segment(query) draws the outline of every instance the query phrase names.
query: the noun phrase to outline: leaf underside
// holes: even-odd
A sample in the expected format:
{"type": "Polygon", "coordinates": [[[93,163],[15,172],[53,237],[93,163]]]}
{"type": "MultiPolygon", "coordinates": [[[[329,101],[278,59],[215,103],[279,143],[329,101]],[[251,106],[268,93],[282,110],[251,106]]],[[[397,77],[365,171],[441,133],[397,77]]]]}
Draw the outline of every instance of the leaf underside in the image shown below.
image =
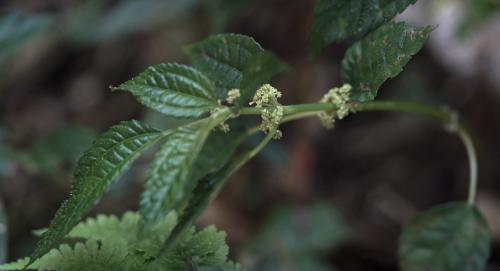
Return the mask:
{"type": "Polygon", "coordinates": [[[311,28],[310,41],[310,49],[313,54],[317,54],[322,48],[331,43],[343,41],[348,38],[355,37],[360,38],[367,33],[377,28],[386,22],[390,20],[407,8],[409,5],[414,4],[417,0],[320,0],[314,10],[314,20],[311,28]]]}
{"type": "Polygon", "coordinates": [[[81,218],[102,196],[109,187],[128,167],[139,155],[143,150],[154,143],[160,138],[160,133],[155,129],[139,121],[126,121],[112,127],[95,141],[90,149],[80,158],[74,173],[74,180],[69,199],[65,201],[57,212],[48,229],[42,236],[32,257],[33,261],[48,252],[52,248],[57,246],[64,236],[79,222],[81,218]]]}
{"type": "Polygon", "coordinates": [[[217,98],[215,94],[215,87],[211,81],[200,72],[193,68],[184,65],[176,64],[160,64],[148,68],[148,69],[132,79],[120,85],[117,89],[129,91],[144,105],[164,114],[175,117],[198,117],[210,111],[218,105],[217,98]]]}
{"type": "Polygon", "coordinates": [[[476,207],[460,202],[438,206],[415,217],[403,230],[399,244],[399,263],[401,271],[419,271],[423,270],[444,271],[483,271],[490,252],[490,236],[488,226],[476,207]]]}
{"type": "Polygon", "coordinates": [[[341,70],[343,82],[352,85],[351,101],[364,102],[372,100],[376,97],[379,88],[387,79],[392,78],[399,74],[412,57],[420,50],[432,31],[431,27],[417,28],[407,25],[403,22],[397,23],[393,22],[389,22],[366,36],[361,40],[353,44],[347,51],[342,61],[341,70]]]}

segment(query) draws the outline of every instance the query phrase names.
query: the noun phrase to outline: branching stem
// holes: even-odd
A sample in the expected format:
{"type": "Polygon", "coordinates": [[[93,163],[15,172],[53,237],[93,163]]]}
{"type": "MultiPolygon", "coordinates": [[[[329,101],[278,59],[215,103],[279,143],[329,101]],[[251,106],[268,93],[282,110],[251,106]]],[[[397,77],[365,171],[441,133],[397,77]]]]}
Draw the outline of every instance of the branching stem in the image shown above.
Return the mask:
{"type": "MultiPolygon", "coordinates": [[[[352,111],[356,112],[371,111],[383,111],[402,112],[415,113],[428,116],[441,122],[446,125],[449,131],[456,133],[464,144],[468,158],[469,164],[469,181],[468,202],[470,205],[474,204],[477,190],[478,163],[474,144],[470,132],[463,123],[459,123],[454,113],[444,109],[413,102],[391,101],[372,101],[374,102],[356,103],[351,104],[352,111]]],[[[284,117],[280,123],[283,123],[308,117],[314,117],[320,112],[333,110],[337,109],[335,105],[324,103],[311,103],[309,104],[289,105],[284,107],[284,117]]],[[[240,114],[245,115],[259,115],[262,109],[258,108],[244,108],[240,110],[240,114]]],[[[250,132],[254,133],[259,130],[251,129],[250,132]]]]}

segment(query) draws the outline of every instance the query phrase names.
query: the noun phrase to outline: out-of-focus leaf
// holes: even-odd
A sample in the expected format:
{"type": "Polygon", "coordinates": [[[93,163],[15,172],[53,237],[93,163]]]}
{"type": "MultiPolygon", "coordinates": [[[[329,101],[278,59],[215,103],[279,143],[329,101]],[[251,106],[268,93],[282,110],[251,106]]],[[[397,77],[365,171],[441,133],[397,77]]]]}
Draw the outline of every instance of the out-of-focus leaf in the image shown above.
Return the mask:
{"type": "Polygon", "coordinates": [[[418,215],[404,228],[400,239],[399,250],[399,263],[401,271],[415,271],[428,270],[451,271],[461,270],[462,271],[480,271],[484,270],[487,259],[490,253],[490,234],[486,222],[478,210],[473,206],[466,203],[458,202],[435,207],[430,210],[418,215]]]}
{"type": "Polygon", "coordinates": [[[274,240],[274,243],[278,243],[288,251],[293,254],[300,254],[317,253],[327,250],[342,241],[347,237],[347,229],[341,220],[335,208],[329,204],[320,202],[310,207],[302,209],[295,209],[284,207],[277,208],[271,213],[260,234],[255,239],[255,243],[252,247],[261,252],[267,249],[274,249],[268,245],[269,240],[274,240]]]}
{"type": "Polygon", "coordinates": [[[359,41],[353,44],[347,51],[342,61],[342,77],[344,82],[352,85],[351,101],[364,102],[372,100],[376,97],[379,88],[387,79],[392,78],[398,75],[409,61],[422,47],[432,30],[430,27],[417,28],[407,25],[403,22],[397,23],[389,22],[369,34],[359,41]]]}
{"type": "Polygon", "coordinates": [[[145,124],[138,121],[126,121],[112,127],[95,141],[92,146],[79,160],[74,174],[75,178],[70,196],[68,200],[62,204],[51,223],[47,231],[43,234],[42,239],[38,242],[37,247],[31,259],[33,261],[45,254],[59,243],[64,236],[78,223],[81,218],[100,198],[109,187],[130,165],[145,149],[157,141],[161,135],[157,130],[145,124]]]}
{"type": "Polygon", "coordinates": [[[252,38],[247,36],[236,34],[220,34],[209,37],[205,40],[198,42],[186,47],[186,51],[192,61],[194,66],[210,78],[215,84],[217,88],[217,95],[221,100],[225,98],[228,90],[235,88],[239,88],[243,77],[243,73],[248,64],[258,55],[265,50],[252,38]]]}
{"type": "Polygon", "coordinates": [[[7,225],[7,219],[6,215],[4,211],[2,202],[0,200],[0,264],[4,263],[6,261],[7,257],[7,240],[8,236],[7,225]]]}
{"type": "Polygon", "coordinates": [[[218,106],[218,100],[215,92],[215,88],[211,81],[201,73],[195,69],[184,65],[176,64],[160,64],[148,68],[147,70],[130,80],[120,85],[117,89],[128,91],[135,95],[142,104],[167,115],[177,117],[198,117],[208,112],[218,106]]]}
{"type": "Polygon", "coordinates": [[[417,0],[320,0],[315,7],[314,12],[314,21],[311,29],[310,40],[310,49],[313,54],[317,54],[325,46],[334,42],[338,42],[351,37],[361,37],[365,34],[375,29],[384,23],[390,20],[398,14],[405,10],[409,5],[414,4],[417,0]]]}
{"type": "Polygon", "coordinates": [[[250,270],[290,270],[290,268],[297,270],[335,270],[334,268],[324,264],[324,262],[321,258],[321,253],[329,250],[342,241],[348,236],[347,229],[340,219],[335,209],[327,203],[319,202],[310,207],[298,210],[288,207],[280,207],[271,212],[265,224],[248,249],[248,251],[253,259],[254,265],[250,270]]]}
{"type": "Polygon", "coordinates": [[[148,30],[161,24],[183,16],[198,2],[195,0],[140,0],[142,1],[130,0],[121,1],[109,10],[104,10],[106,1],[98,0],[93,1],[89,1],[77,8],[68,20],[68,24],[65,28],[65,34],[71,39],[81,42],[96,42],[120,37],[148,30]]]}
{"type": "Polygon", "coordinates": [[[161,149],[157,152],[156,157],[152,164],[148,179],[145,185],[145,190],[141,197],[141,214],[143,218],[145,226],[151,226],[171,211],[177,209],[181,203],[186,201],[194,188],[198,180],[193,178],[193,171],[200,170],[194,167],[200,153],[212,129],[227,118],[230,114],[229,110],[224,110],[209,117],[177,128],[171,131],[161,149]]]}
{"type": "Polygon", "coordinates": [[[476,28],[482,25],[492,19],[500,13],[500,1],[496,0],[466,0],[462,1],[465,5],[465,15],[459,27],[459,34],[464,35],[471,33],[473,33],[476,28]]]}
{"type": "Polygon", "coordinates": [[[242,12],[246,10],[251,2],[243,0],[206,0],[201,2],[203,2],[205,9],[212,24],[212,29],[211,33],[218,33],[222,32],[226,29],[233,18],[237,18],[242,12]]]}
{"type": "Polygon", "coordinates": [[[14,12],[0,17],[0,57],[11,52],[31,39],[36,34],[45,29],[51,23],[51,18],[47,15],[25,15],[18,12],[14,12]]]}
{"type": "Polygon", "coordinates": [[[27,163],[27,166],[37,172],[52,173],[54,172],[66,162],[70,164],[72,169],[78,159],[85,150],[89,147],[96,136],[95,132],[83,127],[73,126],[68,126],[56,130],[41,140],[30,150],[24,153],[23,157],[21,162],[27,163]]]}
{"type": "Polygon", "coordinates": [[[243,105],[246,105],[253,97],[257,89],[262,85],[266,83],[269,83],[272,77],[280,73],[288,70],[288,66],[286,65],[273,54],[269,52],[265,51],[255,56],[246,66],[243,72],[243,78],[241,84],[241,101],[243,105]]]}

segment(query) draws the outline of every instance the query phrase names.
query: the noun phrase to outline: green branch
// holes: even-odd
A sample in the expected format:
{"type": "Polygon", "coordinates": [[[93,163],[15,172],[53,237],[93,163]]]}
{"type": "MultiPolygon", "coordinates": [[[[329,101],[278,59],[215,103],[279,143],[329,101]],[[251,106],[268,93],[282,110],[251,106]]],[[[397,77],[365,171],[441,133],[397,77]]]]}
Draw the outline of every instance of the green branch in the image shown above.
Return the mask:
{"type": "MultiPolygon", "coordinates": [[[[459,122],[455,113],[448,110],[438,108],[422,104],[410,102],[392,101],[372,101],[374,102],[356,103],[351,104],[351,109],[353,112],[376,111],[385,111],[398,112],[415,113],[433,118],[444,124],[450,132],[456,133],[464,144],[468,158],[469,164],[469,180],[468,203],[472,205],[475,201],[477,186],[478,166],[476,153],[473,141],[469,131],[464,124],[459,122]]],[[[334,104],[324,103],[312,103],[308,104],[290,105],[284,106],[284,117],[281,122],[282,123],[309,117],[313,117],[323,111],[330,111],[338,109],[334,104]]],[[[240,110],[240,114],[245,115],[259,115],[263,108],[244,108],[240,110]]],[[[250,132],[255,133],[259,129],[251,129],[250,132]]]]}

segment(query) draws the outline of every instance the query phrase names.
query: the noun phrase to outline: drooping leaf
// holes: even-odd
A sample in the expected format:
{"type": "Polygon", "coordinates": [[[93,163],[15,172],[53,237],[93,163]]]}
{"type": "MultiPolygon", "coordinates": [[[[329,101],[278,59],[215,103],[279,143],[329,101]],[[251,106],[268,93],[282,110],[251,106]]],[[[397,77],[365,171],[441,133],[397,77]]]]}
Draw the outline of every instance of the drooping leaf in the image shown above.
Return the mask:
{"type": "Polygon", "coordinates": [[[222,110],[208,118],[197,121],[177,128],[170,133],[162,147],[157,153],[152,165],[148,179],[145,185],[145,190],[141,197],[141,212],[146,226],[152,225],[171,211],[178,208],[181,203],[187,199],[195,185],[197,180],[191,177],[192,170],[197,170],[193,166],[208,136],[213,128],[228,117],[230,113],[229,110],[222,110]]]}
{"type": "Polygon", "coordinates": [[[8,236],[7,227],[7,218],[5,213],[4,212],[3,205],[1,201],[0,202],[0,264],[5,262],[5,261],[7,257],[7,240],[8,236]]]}
{"type": "Polygon", "coordinates": [[[32,260],[39,258],[57,245],[66,234],[78,223],[81,218],[95,203],[104,193],[108,188],[141,153],[144,149],[150,146],[160,138],[161,134],[155,129],[139,121],[126,121],[112,127],[95,141],[92,146],[79,160],[74,175],[75,179],[72,188],[69,199],[63,203],[57,212],[48,229],[42,236],[32,257],[32,260]]]}
{"type": "Polygon", "coordinates": [[[209,77],[215,84],[217,88],[217,94],[220,99],[224,99],[226,95],[227,90],[234,88],[239,88],[243,77],[243,72],[249,63],[253,60],[255,56],[264,51],[260,45],[252,38],[247,36],[236,34],[218,34],[210,37],[200,42],[191,45],[186,48],[186,52],[192,60],[194,66],[209,77]]]}
{"type": "Polygon", "coordinates": [[[310,49],[312,53],[317,54],[322,48],[331,43],[338,42],[351,37],[360,37],[373,30],[390,20],[407,8],[409,5],[414,4],[417,0],[320,0],[315,7],[314,12],[314,20],[311,28],[310,41],[310,49]]]}
{"type": "Polygon", "coordinates": [[[177,117],[198,117],[210,111],[218,105],[217,98],[215,94],[215,88],[211,81],[201,73],[195,69],[184,65],[176,64],[160,64],[148,68],[147,70],[134,78],[120,85],[117,89],[128,91],[135,95],[142,104],[167,115],[177,117]]]}
{"type": "Polygon", "coordinates": [[[351,100],[359,102],[366,102],[374,99],[380,86],[388,79],[394,77],[400,73],[411,58],[414,55],[420,50],[432,31],[431,27],[417,28],[407,25],[403,22],[397,23],[391,22],[385,24],[359,41],[353,44],[347,51],[342,61],[342,78],[344,82],[352,85],[351,100]]]}
{"type": "Polygon", "coordinates": [[[241,101],[243,105],[247,105],[254,95],[257,89],[264,84],[270,82],[272,77],[280,73],[288,70],[288,66],[286,65],[273,54],[269,52],[265,51],[255,56],[252,60],[248,63],[243,72],[243,78],[241,84],[241,101]]]}
{"type": "Polygon", "coordinates": [[[448,271],[480,271],[484,270],[485,264],[490,252],[490,236],[487,224],[478,210],[473,206],[459,202],[439,206],[418,215],[403,230],[399,244],[399,260],[400,270],[405,271],[417,271],[425,270],[448,271]]]}

